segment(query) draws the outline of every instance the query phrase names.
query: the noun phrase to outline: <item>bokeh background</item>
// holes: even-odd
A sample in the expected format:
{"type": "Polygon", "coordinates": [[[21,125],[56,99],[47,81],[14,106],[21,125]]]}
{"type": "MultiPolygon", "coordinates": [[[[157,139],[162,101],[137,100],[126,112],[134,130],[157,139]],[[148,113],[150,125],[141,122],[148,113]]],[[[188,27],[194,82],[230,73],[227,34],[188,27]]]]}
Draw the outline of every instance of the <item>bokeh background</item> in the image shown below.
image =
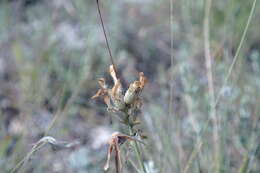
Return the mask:
{"type": "MultiPolygon", "coordinates": [[[[220,93],[220,99],[216,111],[219,128],[218,151],[214,146],[214,121],[207,123],[210,118],[210,99],[204,53],[204,37],[203,22],[205,18],[205,0],[173,0],[172,27],[170,23],[170,0],[100,0],[101,8],[111,47],[118,70],[125,86],[137,79],[139,71],[143,71],[150,81],[142,93],[143,104],[139,127],[143,134],[147,135],[146,146],[142,147],[142,155],[149,173],[167,173],[188,171],[193,173],[216,172],[226,173],[241,172],[260,173],[260,167],[260,21],[260,5],[258,1],[242,47],[230,77],[225,86],[221,89],[239,44],[254,0],[213,0],[209,18],[213,81],[216,95],[220,93]],[[173,61],[171,61],[171,30],[173,34],[173,61]],[[218,171],[214,165],[219,165],[218,171]]],[[[79,141],[79,145],[69,149],[55,150],[48,145],[35,153],[19,171],[28,173],[57,172],[67,173],[74,172],[101,172],[105,163],[107,151],[106,143],[112,132],[117,131],[128,133],[112,114],[107,112],[103,101],[89,99],[98,89],[97,78],[104,77],[112,82],[107,72],[110,63],[104,37],[98,16],[95,0],[0,0],[0,172],[9,172],[30,150],[33,144],[45,135],[49,135],[60,141],[79,141]]],[[[136,161],[131,147],[123,144],[122,151],[125,172],[135,172],[132,166],[126,160],[136,161]]],[[[113,165],[110,171],[113,172],[113,165]]]]}

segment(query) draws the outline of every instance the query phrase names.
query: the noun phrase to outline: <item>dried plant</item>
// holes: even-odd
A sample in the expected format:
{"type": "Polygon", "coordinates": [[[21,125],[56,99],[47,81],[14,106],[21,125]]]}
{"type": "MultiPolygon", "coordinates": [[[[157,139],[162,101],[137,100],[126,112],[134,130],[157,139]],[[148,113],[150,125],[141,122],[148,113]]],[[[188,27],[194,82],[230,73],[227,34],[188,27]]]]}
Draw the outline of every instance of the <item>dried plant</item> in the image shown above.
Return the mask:
{"type": "MultiPolygon", "coordinates": [[[[140,94],[142,90],[147,82],[147,78],[145,77],[143,72],[139,72],[139,80],[132,83],[130,85],[125,94],[123,92],[122,85],[120,81],[121,80],[116,77],[115,69],[113,65],[111,65],[109,71],[112,78],[113,78],[114,84],[112,88],[108,88],[104,78],[100,78],[98,81],[100,88],[94,96],[92,96],[92,99],[99,98],[97,97],[102,97],[107,106],[108,111],[119,112],[117,111],[123,112],[126,117],[124,117],[124,120],[127,120],[129,115],[132,114],[141,108],[142,103],[141,101],[140,94]]],[[[136,123],[136,119],[132,119],[132,121],[126,122],[125,123],[127,126],[130,122],[130,124],[133,125],[136,123]]]]}
{"type": "Polygon", "coordinates": [[[118,132],[114,132],[111,137],[109,141],[108,142],[109,146],[107,158],[107,161],[104,167],[105,172],[106,171],[109,169],[109,165],[111,154],[114,150],[115,152],[115,164],[117,172],[121,173],[122,172],[122,168],[120,152],[120,145],[126,142],[127,140],[132,141],[137,141],[141,143],[143,143],[143,142],[137,139],[127,135],[122,134],[118,132]]]}
{"type": "MultiPolygon", "coordinates": [[[[104,168],[106,170],[109,168],[108,163],[110,158],[110,154],[115,147],[116,155],[115,154],[116,169],[117,173],[121,173],[121,164],[120,155],[119,144],[121,144],[119,140],[124,139],[134,139],[131,137],[129,137],[134,135],[134,126],[140,123],[137,119],[137,115],[142,105],[142,101],[140,95],[143,89],[148,81],[143,72],[139,72],[139,80],[132,82],[124,94],[123,90],[122,85],[119,78],[118,78],[114,60],[112,55],[107,36],[102,16],[99,4],[99,0],[96,0],[97,7],[100,20],[107,47],[109,54],[111,64],[109,70],[110,76],[112,77],[114,85],[110,89],[106,83],[104,78],[100,78],[98,81],[100,86],[100,88],[97,92],[92,98],[93,99],[100,97],[103,99],[107,106],[107,110],[111,112],[120,112],[122,116],[119,117],[122,123],[128,126],[129,132],[129,136],[125,135],[120,137],[117,133],[113,134],[111,139],[108,144],[110,145],[108,155],[108,159],[107,163],[104,168]]],[[[136,154],[138,160],[143,172],[146,173],[145,167],[141,157],[141,153],[136,140],[133,140],[136,154]]]]}
{"type": "Polygon", "coordinates": [[[114,65],[110,65],[109,72],[113,80],[113,87],[110,89],[106,83],[104,78],[100,78],[98,81],[100,88],[94,96],[93,95],[91,99],[102,98],[107,106],[107,111],[116,113],[120,113],[119,116],[122,124],[128,126],[129,130],[129,135],[123,135],[117,132],[113,134],[109,142],[109,146],[108,157],[107,162],[103,170],[108,170],[109,166],[110,155],[114,148],[116,155],[115,153],[116,160],[115,158],[117,172],[121,173],[121,165],[120,152],[119,145],[124,143],[126,140],[130,140],[134,142],[134,147],[136,151],[137,157],[139,161],[142,168],[143,172],[145,172],[145,168],[140,155],[140,150],[136,142],[138,140],[132,137],[134,131],[139,131],[134,129],[135,125],[141,123],[137,119],[137,113],[139,112],[142,105],[142,100],[140,95],[147,82],[148,81],[143,72],[139,72],[139,80],[132,82],[129,87],[124,94],[123,90],[122,85],[119,78],[118,78],[115,70],[114,65]]]}

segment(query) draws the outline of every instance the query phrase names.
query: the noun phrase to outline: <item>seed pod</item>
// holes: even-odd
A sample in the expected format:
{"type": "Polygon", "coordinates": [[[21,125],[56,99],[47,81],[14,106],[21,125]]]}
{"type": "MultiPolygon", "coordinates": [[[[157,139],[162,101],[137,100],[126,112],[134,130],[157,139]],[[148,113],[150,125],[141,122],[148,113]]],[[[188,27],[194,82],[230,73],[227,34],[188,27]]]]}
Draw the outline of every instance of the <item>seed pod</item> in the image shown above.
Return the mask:
{"type": "Polygon", "coordinates": [[[124,102],[127,104],[132,104],[138,96],[140,89],[140,85],[142,84],[138,81],[133,82],[135,83],[130,84],[129,88],[128,89],[125,94],[124,98],[124,102]]]}

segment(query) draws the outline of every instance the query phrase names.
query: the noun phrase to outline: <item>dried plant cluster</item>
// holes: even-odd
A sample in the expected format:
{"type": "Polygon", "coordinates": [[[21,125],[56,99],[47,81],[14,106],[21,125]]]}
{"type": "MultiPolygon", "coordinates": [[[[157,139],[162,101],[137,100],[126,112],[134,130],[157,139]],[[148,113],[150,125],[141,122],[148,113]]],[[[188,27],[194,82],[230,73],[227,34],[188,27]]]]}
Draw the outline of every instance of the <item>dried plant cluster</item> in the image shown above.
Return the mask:
{"type": "Polygon", "coordinates": [[[140,109],[142,105],[142,101],[140,97],[141,92],[146,84],[147,82],[147,78],[145,77],[143,72],[139,72],[139,80],[132,83],[131,83],[129,87],[125,93],[123,93],[123,90],[122,85],[116,74],[115,67],[112,65],[110,65],[109,73],[113,79],[114,84],[112,88],[108,88],[108,86],[106,83],[104,78],[100,78],[98,81],[100,86],[100,88],[94,96],[92,96],[92,100],[99,97],[103,98],[103,99],[107,106],[107,110],[111,112],[122,112],[124,117],[120,117],[121,120],[122,118],[122,123],[132,126],[139,123],[136,119],[137,115],[137,113],[140,109]]]}
{"type": "MultiPolygon", "coordinates": [[[[110,65],[109,72],[113,80],[113,87],[110,89],[106,83],[104,78],[100,78],[98,81],[100,88],[94,96],[91,97],[94,99],[101,97],[104,101],[107,106],[107,110],[110,112],[119,113],[120,122],[129,127],[130,131],[131,136],[133,131],[134,126],[140,123],[137,119],[137,115],[142,105],[142,100],[140,95],[147,82],[148,81],[143,72],[139,72],[139,80],[132,82],[129,87],[124,94],[122,85],[119,78],[117,76],[116,71],[114,65],[110,65]]],[[[117,172],[121,172],[122,169],[121,164],[120,154],[120,150],[119,146],[128,140],[136,142],[136,141],[143,142],[130,136],[116,132],[112,134],[110,141],[108,141],[109,147],[106,165],[104,167],[104,171],[108,170],[109,166],[110,156],[113,151],[115,151],[115,163],[117,172]]]]}

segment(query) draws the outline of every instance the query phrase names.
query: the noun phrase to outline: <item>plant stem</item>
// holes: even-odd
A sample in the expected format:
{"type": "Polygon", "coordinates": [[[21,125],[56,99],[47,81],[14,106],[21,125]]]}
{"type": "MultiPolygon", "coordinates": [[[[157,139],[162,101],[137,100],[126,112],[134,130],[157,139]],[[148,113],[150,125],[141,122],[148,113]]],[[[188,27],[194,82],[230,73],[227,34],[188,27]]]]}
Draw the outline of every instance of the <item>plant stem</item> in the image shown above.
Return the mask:
{"type": "MultiPolygon", "coordinates": [[[[136,156],[141,168],[142,168],[142,172],[145,173],[146,173],[146,171],[143,161],[142,161],[140,149],[136,141],[133,141],[135,150],[136,156]]],[[[128,124],[130,136],[134,135],[133,134],[133,126],[129,125],[128,124]]]]}
{"type": "Polygon", "coordinates": [[[113,66],[114,66],[115,72],[117,74],[116,66],[115,65],[111,50],[109,44],[105,28],[102,15],[101,12],[100,6],[99,4],[99,0],[96,0],[97,7],[100,20],[102,28],[106,43],[108,52],[109,52],[110,60],[113,66]]]}
{"type": "Polygon", "coordinates": [[[213,136],[214,146],[213,144],[214,150],[214,161],[215,165],[214,168],[214,172],[219,173],[221,164],[220,163],[221,159],[220,150],[221,150],[220,145],[220,136],[219,132],[220,126],[220,117],[217,116],[217,110],[215,106],[215,93],[213,75],[213,69],[212,64],[213,64],[211,55],[210,46],[210,24],[209,26],[210,20],[210,12],[212,1],[213,0],[206,0],[205,6],[204,25],[203,31],[204,33],[204,48],[205,62],[207,78],[208,85],[209,99],[210,111],[209,109],[210,118],[212,118],[213,124],[213,136]]]}
{"type": "Polygon", "coordinates": [[[232,63],[228,70],[228,72],[224,80],[222,87],[221,87],[216,99],[215,104],[215,108],[219,102],[220,98],[222,95],[222,93],[227,84],[233,70],[235,64],[239,56],[240,51],[245,40],[247,32],[248,32],[249,26],[253,17],[254,11],[255,13],[256,4],[257,0],[254,0],[253,2],[249,16],[247,20],[246,26],[245,27],[240,41],[237,49],[235,53],[235,55],[232,61],[232,63]]]}

